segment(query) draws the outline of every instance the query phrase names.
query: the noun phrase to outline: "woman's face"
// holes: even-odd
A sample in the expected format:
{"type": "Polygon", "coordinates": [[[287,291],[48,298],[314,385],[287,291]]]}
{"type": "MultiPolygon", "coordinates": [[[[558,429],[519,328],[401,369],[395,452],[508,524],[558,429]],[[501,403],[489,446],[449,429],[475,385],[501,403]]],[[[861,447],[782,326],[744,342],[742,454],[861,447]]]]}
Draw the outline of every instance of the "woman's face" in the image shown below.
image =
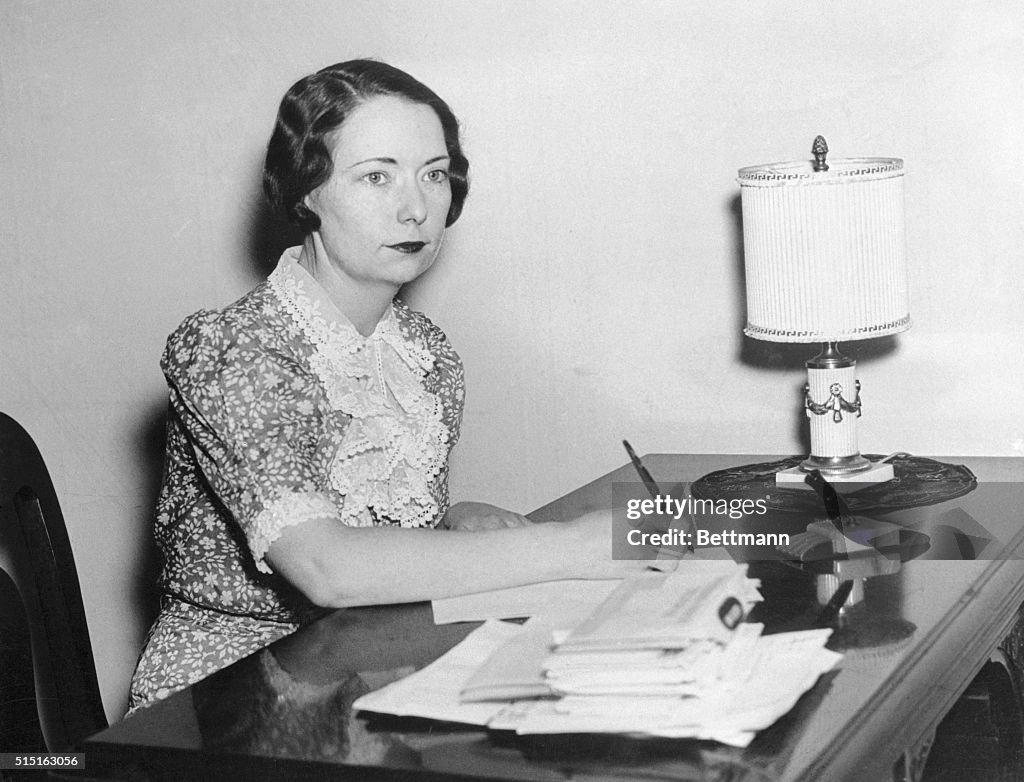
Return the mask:
{"type": "Polygon", "coordinates": [[[450,162],[440,121],[431,107],[390,96],[378,96],[354,108],[333,136],[333,171],[328,181],[307,196],[304,203],[321,218],[319,233],[328,258],[337,273],[364,289],[397,288],[427,271],[439,252],[451,199],[448,175],[450,162]]]}

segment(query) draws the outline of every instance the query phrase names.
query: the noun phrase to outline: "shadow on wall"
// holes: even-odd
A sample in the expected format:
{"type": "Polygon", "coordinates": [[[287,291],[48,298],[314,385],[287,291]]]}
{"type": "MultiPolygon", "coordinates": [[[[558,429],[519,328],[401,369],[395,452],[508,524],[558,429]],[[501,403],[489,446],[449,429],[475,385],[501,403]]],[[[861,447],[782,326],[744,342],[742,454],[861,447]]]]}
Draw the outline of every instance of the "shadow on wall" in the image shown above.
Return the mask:
{"type": "Polygon", "coordinates": [[[246,250],[252,267],[261,281],[275,268],[283,250],[303,243],[303,234],[288,222],[285,217],[272,210],[263,193],[260,178],[262,172],[256,172],[250,203],[249,222],[247,233],[248,238],[246,250]]]}
{"type": "Polygon", "coordinates": [[[135,585],[134,593],[134,613],[147,628],[155,619],[159,606],[158,578],[160,567],[160,559],[153,535],[153,529],[156,505],[162,481],[166,435],[167,399],[162,397],[159,402],[152,404],[143,418],[138,431],[135,456],[142,468],[143,482],[140,493],[143,503],[138,522],[142,528],[140,537],[143,542],[133,578],[135,585]]]}

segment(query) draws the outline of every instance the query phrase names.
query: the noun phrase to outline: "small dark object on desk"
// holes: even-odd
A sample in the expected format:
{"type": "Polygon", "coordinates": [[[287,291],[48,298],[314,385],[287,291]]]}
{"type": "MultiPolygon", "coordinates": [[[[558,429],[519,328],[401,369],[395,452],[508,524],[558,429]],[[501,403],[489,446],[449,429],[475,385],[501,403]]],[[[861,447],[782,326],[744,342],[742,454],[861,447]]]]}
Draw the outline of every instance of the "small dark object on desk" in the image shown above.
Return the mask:
{"type": "Polygon", "coordinates": [[[850,578],[842,582],[830,599],[822,609],[815,622],[815,626],[820,628],[829,627],[837,617],[841,608],[846,602],[853,588],[854,582],[850,578]]]}

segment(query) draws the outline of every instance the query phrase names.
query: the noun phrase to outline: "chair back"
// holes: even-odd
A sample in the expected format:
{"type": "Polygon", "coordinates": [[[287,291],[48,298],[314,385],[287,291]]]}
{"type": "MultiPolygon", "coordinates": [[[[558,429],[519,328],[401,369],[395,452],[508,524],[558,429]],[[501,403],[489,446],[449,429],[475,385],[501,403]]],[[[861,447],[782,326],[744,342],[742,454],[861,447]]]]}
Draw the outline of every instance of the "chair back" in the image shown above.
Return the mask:
{"type": "Polygon", "coordinates": [[[8,573],[0,567],[0,751],[45,752],[46,746],[41,731],[37,710],[28,622],[18,590],[8,573]]]}
{"type": "MultiPolygon", "coordinates": [[[[71,750],[83,739],[107,726],[98,684],[77,571],[65,524],[47,468],[32,438],[15,420],[0,412],[0,567],[10,578],[0,578],[0,589],[5,606],[2,622],[16,630],[3,644],[5,658],[14,661],[6,676],[0,675],[4,691],[0,697],[0,725],[25,719],[24,694],[35,691],[37,727],[22,725],[24,741],[41,734],[50,753],[71,750]],[[25,657],[17,648],[18,628],[27,624],[34,681],[24,681],[25,667],[17,662],[25,657]],[[20,599],[21,607],[11,604],[12,585],[20,599]],[[10,702],[5,696],[9,693],[15,696],[10,702]]],[[[3,751],[30,751],[20,746],[11,746],[3,751]]]]}

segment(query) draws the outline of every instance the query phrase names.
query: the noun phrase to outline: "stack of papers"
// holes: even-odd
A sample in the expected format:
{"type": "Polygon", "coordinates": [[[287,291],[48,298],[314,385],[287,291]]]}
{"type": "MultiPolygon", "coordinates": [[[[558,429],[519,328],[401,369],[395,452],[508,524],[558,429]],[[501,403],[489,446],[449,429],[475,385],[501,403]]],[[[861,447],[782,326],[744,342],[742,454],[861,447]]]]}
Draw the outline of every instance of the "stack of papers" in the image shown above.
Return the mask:
{"type": "Polygon", "coordinates": [[[763,636],[761,625],[739,621],[760,598],[757,581],[747,577],[745,566],[729,562],[693,562],[673,573],[649,573],[621,582],[595,610],[568,631],[549,616],[518,625],[491,620],[468,636],[464,642],[420,672],[357,700],[355,709],[470,723],[525,734],[562,733],[623,733],[664,737],[709,739],[741,747],[791,709],[801,695],[842,657],[824,648],[830,629],[763,636]]]}
{"type": "Polygon", "coordinates": [[[803,693],[813,686],[820,675],[833,667],[842,656],[823,648],[831,630],[815,630],[764,636],[758,624],[742,624],[722,654],[704,654],[698,665],[659,669],[652,661],[642,661],[636,672],[614,677],[607,668],[602,675],[581,676],[567,686],[572,692],[556,699],[513,702],[488,722],[490,728],[515,730],[519,734],[569,733],[624,733],[663,737],[707,739],[739,747],[747,746],[758,731],[768,727],[792,708],[803,693]]]}
{"type": "Polygon", "coordinates": [[[669,573],[650,571],[622,582],[596,610],[574,628],[557,649],[560,654],[588,651],[611,651],[685,649],[698,642],[728,643],[735,629],[754,605],[761,600],[758,581],[747,576],[747,566],[730,562],[706,561],[669,573]]]}
{"type": "Polygon", "coordinates": [[[757,581],[747,577],[745,565],[705,563],[698,570],[669,574],[652,572],[622,583],[599,608],[572,630],[542,665],[551,692],[566,696],[694,696],[728,675],[726,650],[734,644],[743,618],[760,598],[757,581]]]}
{"type": "Polygon", "coordinates": [[[547,659],[544,666],[547,683],[555,694],[591,696],[596,695],[696,695],[726,675],[724,649],[717,643],[705,640],[695,642],[682,649],[648,650],[604,652],[558,653],[547,659]]]}

